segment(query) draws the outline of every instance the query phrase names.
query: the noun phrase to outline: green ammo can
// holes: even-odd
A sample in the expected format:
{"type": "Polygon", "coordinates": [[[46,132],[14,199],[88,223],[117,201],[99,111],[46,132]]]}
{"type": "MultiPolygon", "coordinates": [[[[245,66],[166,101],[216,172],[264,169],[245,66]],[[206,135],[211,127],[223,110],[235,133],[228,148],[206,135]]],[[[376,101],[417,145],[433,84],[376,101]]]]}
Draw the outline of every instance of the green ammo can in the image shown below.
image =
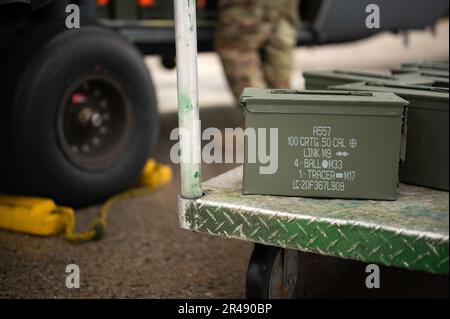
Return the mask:
{"type": "Polygon", "coordinates": [[[449,81],[447,77],[430,72],[419,72],[394,75],[389,75],[358,71],[332,70],[326,70],[324,71],[304,72],[305,84],[305,88],[309,90],[325,90],[331,86],[348,84],[358,82],[380,82],[388,84],[402,84],[425,85],[443,87],[449,87],[449,81]]]}
{"type": "Polygon", "coordinates": [[[305,72],[303,75],[305,79],[305,88],[308,90],[325,90],[330,86],[347,84],[356,82],[371,81],[384,82],[393,84],[399,82],[402,78],[402,76],[393,75],[387,74],[380,74],[368,72],[359,71],[337,70],[325,70],[323,71],[319,71],[305,72]]]}
{"type": "MultiPolygon", "coordinates": [[[[419,71],[421,72],[416,72],[398,75],[395,76],[400,77],[399,84],[426,86],[438,87],[449,88],[449,79],[447,74],[440,74],[434,71],[419,71]]],[[[365,81],[368,82],[373,82],[371,81],[365,81]]],[[[380,81],[375,81],[378,82],[380,81]]]]}
{"type": "Polygon", "coordinates": [[[449,191],[449,89],[423,86],[395,85],[388,85],[381,83],[372,83],[358,83],[329,88],[335,90],[345,90],[380,92],[392,92],[410,102],[408,109],[408,132],[406,152],[406,160],[402,164],[400,168],[400,181],[406,183],[445,190],[449,191]]]}
{"type": "Polygon", "coordinates": [[[409,67],[402,67],[398,68],[395,68],[391,70],[391,74],[396,75],[410,73],[418,73],[423,72],[434,75],[435,76],[441,77],[443,76],[448,78],[449,76],[449,70],[437,69],[429,68],[409,67]]]}
{"type": "Polygon", "coordinates": [[[391,93],[378,93],[342,91],[309,91],[254,89],[246,89],[241,98],[241,103],[244,107],[246,130],[243,193],[248,194],[334,198],[396,200],[399,162],[403,158],[406,139],[404,119],[408,102],[391,93]]]}
{"type": "Polygon", "coordinates": [[[403,68],[411,68],[411,67],[415,68],[426,69],[445,70],[449,71],[449,65],[448,61],[419,61],[417,62],[405,63],[400,66],[403,68]]]}

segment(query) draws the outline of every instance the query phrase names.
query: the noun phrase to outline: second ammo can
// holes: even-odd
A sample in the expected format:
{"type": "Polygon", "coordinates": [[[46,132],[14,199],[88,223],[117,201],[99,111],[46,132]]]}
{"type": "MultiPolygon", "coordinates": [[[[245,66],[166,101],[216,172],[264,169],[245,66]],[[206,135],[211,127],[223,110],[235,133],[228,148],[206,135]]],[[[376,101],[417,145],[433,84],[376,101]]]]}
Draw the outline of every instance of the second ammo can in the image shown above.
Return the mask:
{"type": "MultiPolygon", "coordinates": [[[[436,87],[449,88],[449,80],[448,75],[433,71],[418,71],[420,72],[415,72],[403,74],[397,74],[396,76],[400,77],[398,84],[412,85],[427,86],[436,87]]],[[[374,82],[373,80],[368,82],[374,82]]],[[[393,84],[391,83],[385,83],[388,84],[393,84]]]]}
{"type": "Polygon", "coordinates": [[[428,61],[424,60],[426,61],[419,61],[407,63],[402,64],[401,67],[404,68],[415,68],[426,69],[445,70],[449,71],[449,62],[447,61],[428,61]]]}
{"type": "Polygon", "coordinates": [[[449,78],[449,70],[434,69],[430,68],[430,69],[425,68],[411,67],[402,67],[398,68],[395,68],[390,71],[394,75],[404,74],[411,73],[419,73],[423,72],[427,74],[429,74],[433,76],[449,78]]]}
{"type": "Polygon", "coordinates": [[[399,163],[404,154],[405,133],[404,119],[407,102],[394,94],[390,93],[372,93],[344,91],[302,91],[288,90],[246,89],[240,101],[244,107],[246,130],[244,176],[243,193],[250,194],[334,198],[389,200],[396,200],[399,163]]]}
{"type": "Polygon", "coordinates": [[[358,83],[334,87],[330,87],[334,90],[345,90],[380,92],[392,92],[410,102],[408,109],[408,134],[406,150],[406,160],[402,164],[400,168],[400,181],[411,184],[445,190],[449,191],[449,89],[423,86],[399,85],[389,85],[381,83],[372,83],[358,83]]]}
{"type": "Polygon", "coordinates": [[[448,77],[429,72],[415,72],[403,74],[383,74],[360,71],[332,70],[326,70],[322,71],[304,72],[305,84],[305,88],[311,90],[325,90],[331,86],[348,84],[358,82],[362,82],[366,81],[377,82],[389,84],[406,84],[423,85],[443,87],[448,87],[448,77]]]}
{"type": "Polygon", "coordinates": [[[386,74],[382,74],[360,71],[338,70],[324,70],[318,71],[304,72],[305,84],[305,88],[308,90],[325,90],[330,86],[347,84],[356,82],[369,81],[373,81],[391,83],[395,83],[401,80],[401,76],[386,74]]]}

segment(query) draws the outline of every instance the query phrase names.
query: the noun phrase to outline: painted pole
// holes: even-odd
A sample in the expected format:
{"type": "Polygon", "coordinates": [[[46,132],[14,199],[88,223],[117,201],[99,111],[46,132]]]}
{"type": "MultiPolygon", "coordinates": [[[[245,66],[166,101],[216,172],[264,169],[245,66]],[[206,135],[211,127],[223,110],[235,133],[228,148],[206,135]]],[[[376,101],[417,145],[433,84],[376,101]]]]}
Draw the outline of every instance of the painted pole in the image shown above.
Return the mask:
{"type": "Polygon", "coordinates": [[[180,132],[181,170],[181,183],[182,197],[188,199],[193,199],[200,198],[203,194],[201,184],[202,180],[201,169],[201,130],[199,117],[198,96],[197,43],[196,8],[196,0],[174,0],[175,10],[176,38],[177,64],[178,104],[179,128],[180,132]]]}

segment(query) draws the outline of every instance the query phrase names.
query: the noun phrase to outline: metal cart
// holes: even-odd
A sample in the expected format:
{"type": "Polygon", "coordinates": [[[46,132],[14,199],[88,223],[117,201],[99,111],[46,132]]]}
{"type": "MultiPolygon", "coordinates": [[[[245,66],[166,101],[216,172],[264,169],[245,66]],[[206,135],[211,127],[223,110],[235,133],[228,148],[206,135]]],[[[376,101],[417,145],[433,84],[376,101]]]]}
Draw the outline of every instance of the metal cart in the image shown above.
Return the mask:
{"type": "Polygon", "coordinates": [[[449,274],[449,193],[440,191],[401,184],[397,201],[375,201],[319,199],[247,195],[242,195],[242,168],[238,168],[205,183],[202,188],[200,160],[200,127],[197,122],[199,113],[198,107],[195,16],[195,0],[175,0],[177,43],[179,110],[180,128],[189,134],[189,138],[181,138],[180,142],[182,157],[181,169],[182,191],[179,202],[179,220],[182,228],[196,232],[258,243],[251,257],[247,275],[247,298],[276,298],[291,297],[295,290],[299,269],[298,250],[372,263],[440,274],[449,274]]]}
{"type": "Polygon", "coordinates": [[[247,293],[249,297],[274,297],[289,296],[295,287],[297,265],[296,254],[289,250],[299,250],[371,263],[441,274],[448,274],[449,266],[449,193],[406,185],[400,185],[398,200],[389,202],[354,200],[338,200],[242,195],[242,168],[238,168],[204,183],[205,196],[195,200],[180,199],[180,224],[185,229],[207,234],[248,241],[270,246],[282,247],[289,252],[278,249],[274,253],[272,248],[257,247],[251,259],[247,279],[247,293]],[[280,285],[283,283],[287,291],[280,295],[280,285]],[[284,260],[278,260],[284,255],[284,260]]]}

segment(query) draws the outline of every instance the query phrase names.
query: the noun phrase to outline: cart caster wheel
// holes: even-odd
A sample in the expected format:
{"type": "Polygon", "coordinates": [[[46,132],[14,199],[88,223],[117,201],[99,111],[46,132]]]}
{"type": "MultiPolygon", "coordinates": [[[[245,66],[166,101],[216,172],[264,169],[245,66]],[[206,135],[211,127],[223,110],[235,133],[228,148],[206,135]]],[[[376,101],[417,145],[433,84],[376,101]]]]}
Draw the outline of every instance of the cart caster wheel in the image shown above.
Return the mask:
{"type": "Polygon", "coordinates": [[[246,297],[249,299],[289,299],[293,298],[297,286],[299,265],[299,255],[297,251],[290,250],[274,247],[256,244],[253,252],[251,256],[247,272],[246,287],[246,297]]]}

